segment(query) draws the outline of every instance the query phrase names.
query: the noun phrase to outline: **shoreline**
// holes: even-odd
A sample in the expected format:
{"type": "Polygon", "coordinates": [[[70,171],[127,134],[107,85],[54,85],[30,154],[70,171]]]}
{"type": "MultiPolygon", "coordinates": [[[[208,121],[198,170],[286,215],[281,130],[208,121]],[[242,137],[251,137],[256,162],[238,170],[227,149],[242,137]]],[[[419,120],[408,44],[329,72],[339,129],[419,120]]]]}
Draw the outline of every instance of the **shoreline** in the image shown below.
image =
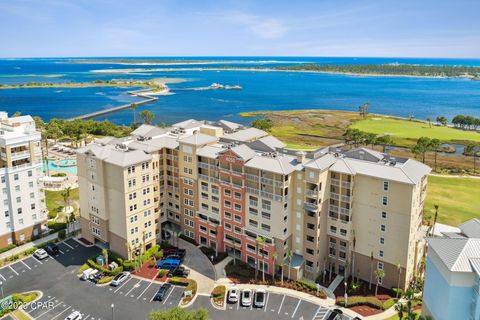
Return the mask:
{"type": "Polygon", "coordinates": [[[412,75],[404,74],[387,74],[365,73],[358,73],[335,71],[298,70],[292,70],[269,68],[190,68],[137,68],[115,69],[101,69],[91,70],[92,73],[101,73],[108,74],[106,73],[119,74],[131,74],[141,72],[161,72],[184,71],[242,71],[265,72],[287,72],[310,73],[314,73],[338,75],[361,77],[395,77],[418,78],[443,79],[464,79],[476,81],[480,79],[470,76],[451,76],[453,77],[445,76],[412,75]]]}

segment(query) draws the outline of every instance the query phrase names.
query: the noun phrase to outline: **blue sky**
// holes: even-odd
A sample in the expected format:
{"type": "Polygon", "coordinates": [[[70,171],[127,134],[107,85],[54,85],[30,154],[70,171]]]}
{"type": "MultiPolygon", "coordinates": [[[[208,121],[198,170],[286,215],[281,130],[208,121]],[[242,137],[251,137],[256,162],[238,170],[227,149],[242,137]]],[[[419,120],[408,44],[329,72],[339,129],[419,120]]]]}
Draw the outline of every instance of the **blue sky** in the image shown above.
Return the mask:
{"type": "Polygon", "coordinates": [[[119,0],[0,0],[0,57],[124,56],[352,56],[417,57],[463,57],[480,58],[480,0],[318,0],[314,1],[294,0],[261,1],[239,0],[234,1],[150,0],[125,1],[119,0]]]}

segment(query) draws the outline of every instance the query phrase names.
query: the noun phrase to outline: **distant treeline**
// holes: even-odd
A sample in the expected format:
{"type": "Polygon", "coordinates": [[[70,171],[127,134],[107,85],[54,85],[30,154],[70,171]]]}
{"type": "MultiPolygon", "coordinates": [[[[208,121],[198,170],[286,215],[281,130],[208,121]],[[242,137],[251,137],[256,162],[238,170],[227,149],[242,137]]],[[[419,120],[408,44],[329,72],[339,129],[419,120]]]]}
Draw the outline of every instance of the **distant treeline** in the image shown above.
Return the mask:
{"type": "Polygon", "coordinates": [[[332,65],[310,64],[304,64],[300,65],[278,66],[272,68],[278,70],[307,71],[311,71],[333,73],[348,73],[355,74],[378,75],[393,75],[410,76],[433,77],[463,77],[467,78],[480,79],[480,67],[468,66],[431,65],[396,64],[370,64],[348,65],[332,65]]]}
{"type": "Polygon", "coordinates": [[[476,118],[471,116],[460,115],[456,115],[451,121],[454,126],[458,128],[464,129],[477,130],[480,126],[480,118],[476,118]]]}

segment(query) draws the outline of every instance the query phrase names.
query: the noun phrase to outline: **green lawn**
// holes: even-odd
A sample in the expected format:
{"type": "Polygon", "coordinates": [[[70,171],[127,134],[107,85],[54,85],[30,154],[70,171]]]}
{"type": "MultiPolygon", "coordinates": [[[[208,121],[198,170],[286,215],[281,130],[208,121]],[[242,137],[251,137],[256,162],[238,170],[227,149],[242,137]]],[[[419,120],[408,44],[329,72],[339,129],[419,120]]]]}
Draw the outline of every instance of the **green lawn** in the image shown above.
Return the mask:
{"type": "MultiPolygon", "coordinates": [[[[417,319],[420,317],[421,313],[421,309],[417,310],[413,310],[415,311],[413,312],[416,316],[416,320],[417,319]]],[[[398,315],[393,315],[395,316],[392,316],[386,319],[387,320],[399,320],[399,319],[398,315]]],[[[407,319],[405,315],[403,318],[403,319],[407,319]]]]}
{"type": "Polygon", "coordinates": [[[433,219],[434,213],[434,204],[439,204],[439,212],[437,222],[455,226],[470,219],[480,217],[480,179],[471,178],[445,177],[430,176],[428,179],[427,197],[424,205],[425,215],[425,219],[433,219]]]}
{"type": "MultiPolygon", "coordinates": [[[[59,207],[63,207],[65,205],[64,202],[63,197],[62,195],[63,191],[55,191],[45,190],[45,194],[46,206],[48,211],[51,212],[58,210],[59,207]]],[[[80,189],[76,188],[75,189],[71,189],[70,194],[70,203],[73,203],[79,199],[79,190],[80,189]]]]}
{"type": "Polygon", "coordinates": [[[357,121],[352,124],[349,128],[355,128],[367,132],[379,134],[388,134],[393,138],[396,143],[405,145],[412,144],[412,141],[417,139],[423,136],[431,138],[436,138],[442,141],[480,141],[480,133],[469,131],[465,131],[449,127],[437,126],[432,125],[431,129],[428,123],[424,122],[403,120],[398,119],[372,116],[366,119],[357,121]]]}

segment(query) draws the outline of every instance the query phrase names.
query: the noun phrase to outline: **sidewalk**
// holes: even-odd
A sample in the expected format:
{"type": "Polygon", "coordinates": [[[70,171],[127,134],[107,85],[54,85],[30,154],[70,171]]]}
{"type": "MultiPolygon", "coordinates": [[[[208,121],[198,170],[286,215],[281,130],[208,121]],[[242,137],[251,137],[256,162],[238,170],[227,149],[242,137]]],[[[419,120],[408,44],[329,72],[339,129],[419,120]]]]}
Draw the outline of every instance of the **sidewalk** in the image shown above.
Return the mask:
{"type": "Polygon", "coordinates": [[[49,241],[54,240],[58,238],[58,233],[54,233],[45,237],[29,242],[26,243],[20,246],[13,248],[10,250],[0,254],[0,260],[3,260],[7,258],[20,253],[29,249],[33,247],[49,241]]]}

